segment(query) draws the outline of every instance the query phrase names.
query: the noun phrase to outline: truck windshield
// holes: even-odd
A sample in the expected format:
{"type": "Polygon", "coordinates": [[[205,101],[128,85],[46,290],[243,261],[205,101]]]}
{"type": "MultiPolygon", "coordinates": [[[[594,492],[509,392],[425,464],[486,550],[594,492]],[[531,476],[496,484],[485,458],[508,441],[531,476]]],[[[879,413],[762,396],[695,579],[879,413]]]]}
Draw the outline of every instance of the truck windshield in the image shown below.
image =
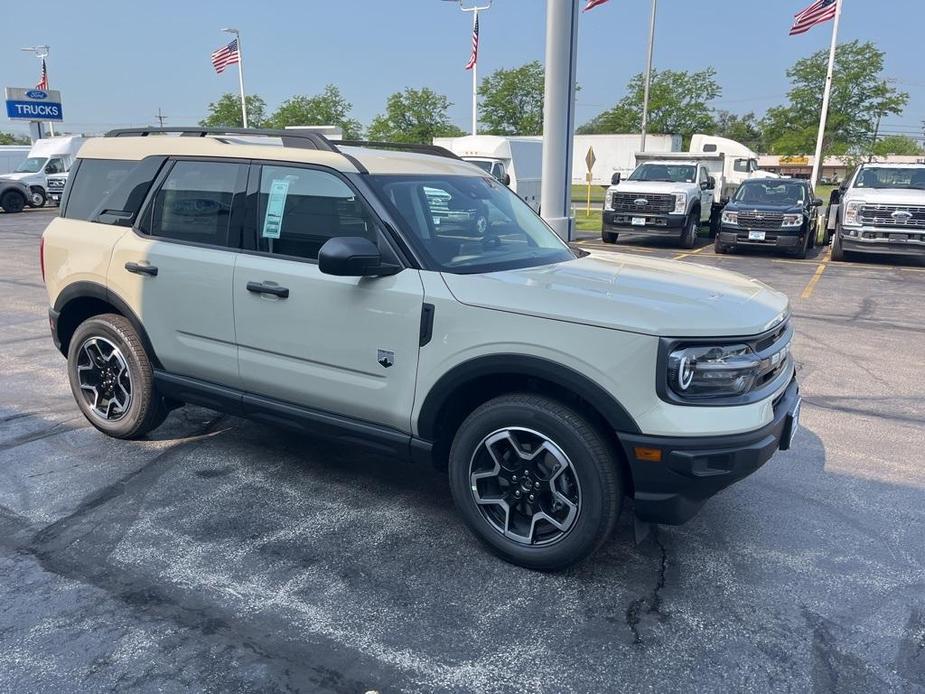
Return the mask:
{"type": "Polygon", "coordinates": [[[889,188],[925,189],[925,167],[919,168],[910,168],[866,167],[861,170],[853,187],[878,189],[889,188]]]}
{"type": "Polygon", "coordinates": [[[504,173],[504,168],[502,163],[497,161],[486,160],[468,159],[467,161],[477,166],[500,181],[503,177],[504,173]]]}
{"type": "Polygon", "coordinates": [[[802,204],[805,199],[805,187],[803,183],[776,181],[772,182],[752,181],[746,181],[738,188],[733,199],[736,202],[755,205],[780,206],[786,206],[790,207],[802,204]]]}
{"type": "Polygon", "coordinates": [[[478,273],[551,264],[571,260],[576,257],[566,244],[537,216],[529,206],[502,184],[491,177],[447,175],[373,175],[366,178],[386,206],[401,225],[409,242],[433,269],[458,274],[478,273]]]}
{"type": "Polygon", "coordinates": [[[24,160],[15,171],[17,173],[36,173],[41,171],[46,159],[39,157],[31,157],[24,160]]]}
{"type": "Polygon", "coordinates": [[[687,165],[664,164],[648,163],[639,166],[630,176],[628,180],[633,181],[688,183],[694,183],[696,176],[696,167],[687,165]]]}

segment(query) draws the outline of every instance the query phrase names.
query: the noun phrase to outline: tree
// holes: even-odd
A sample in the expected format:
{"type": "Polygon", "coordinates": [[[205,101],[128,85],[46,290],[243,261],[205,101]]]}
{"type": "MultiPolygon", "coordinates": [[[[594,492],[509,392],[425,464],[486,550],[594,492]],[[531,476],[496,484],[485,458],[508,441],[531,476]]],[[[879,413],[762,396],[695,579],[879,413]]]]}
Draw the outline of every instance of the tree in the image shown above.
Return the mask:
{"type": "Polygon", "coordinates": [[[349,117],[352,106],[342,95],[337,85],[328,84],[321,93],[313,96],[296,95],[283,102],[269,120],[271,127],[278,128],[300,125],[333,125],[341,127],[345,139],[359,139],[361,135],[361,125],[359,121],[349,117]]]}
{"type": "Polygon", "coordinates": [[[447,97],[425,87],[420,89],[407,88],[388,97],[385,113],[376,116],[369,127],[368,136],[371,140],[380,140],[404,143],[431,144],[434,137],[459,136],[465,134],[461,129],[450,123],[447,111],[452,104],[447,97]]]}
{"type": "Polygon", "coordinates": [[[30,145],[30,139],[28,136],[18,135],[14,133],[0,132],[0,145],[30,145]]]}
{"type": "Polygon", "coordinates": [[[763,135],[760,121],[752,111],[743,115],[733,114],[727,111],[718,111],[715,116],[716,126],[713,135],[727,138],[741,143],[756,151],[764,151],[763,135]]]}
{"type": "MultiPolygon", "coordinates": [[[[884,54],[871,42],[852,41],[837,48],[829,111],[824,141],[824,154],[868,153],[878,120],[888,116],[901,114],[909,100],[909,95],[896,89],[890,80],[883,78],[884,54]]],[[[788,105],[770,109],[762,123],[771,152],[781,154],[799,154],[813,152],[815,148],[822,97],[827,71],[828,51],[820,51],[795,63],[786,73],[791,81],[788,105]]]]}
{"type": "MultiPolygon", "coordinates": [[[[648,131],[654,133],[682,135],[687,143],[692,134],[699,132],[713,132],[717,127],[708,104],[722,93],[716,78],[716,70],[711,67],[697,72],[665,70],[660,72],[653,70],[650,92],[648,131]]],[[[625,96],[611,109],[602,113],[577,130],[583,134],[606,133],[637,133],[641,126],[644,91],[644,76],[640,73],[633,77],[627,86],[625,96]]]]}
{"type": "Polygon", "coordinates": [[[904,135],[888,135],[879,139],[872,147],[872,153],[877,156],[900,155],[913,156],[920,155],[924,152],[921,144],[914,138],[904,135]]]}
{"type": "Polygon", "coordinates": [[[543,131],[543,116],[545,81],[544,69],[539,61],[534,61],[516,68],[497,70],[482,80],[479,90],[481,101],[479,108],[480,120],[485,133],[497,135],[541,135],[543,131]]]}
{"type": "MultiPolygon", "coordinates": [[[[239,95],[231,93],[225,93],[218,101],[209,104],[209,115],[198,123],[204,127],[243,127],[240,99],[239,95]]],[[[249,127],[265,127],[267,123],[265,103],[261,97],[254,95],[247,95],[246,100],[249,127]]]]}

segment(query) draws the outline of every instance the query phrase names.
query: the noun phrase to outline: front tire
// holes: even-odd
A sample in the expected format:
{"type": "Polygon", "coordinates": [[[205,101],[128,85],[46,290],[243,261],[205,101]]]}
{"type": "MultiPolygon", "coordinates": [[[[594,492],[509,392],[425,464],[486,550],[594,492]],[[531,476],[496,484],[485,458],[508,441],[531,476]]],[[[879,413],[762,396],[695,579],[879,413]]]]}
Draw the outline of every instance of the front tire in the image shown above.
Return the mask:
{"type": "Polygon", "coordinates": [[[132,439],[141,437],[162,423],[168,411],[154,386],[152,366],[138,335],[127,319],[117,314],[103,314],[86,319],[77,329],[70,340],[68,355],[68,374],[72,392],[79,407],[89,422],[103,433],[115,438],[132,439]]]}
{"type": "Polygon", "coordinates": [[[618,237],[618,233],[608,232],[602,232],[602,239],[603,243],[610,244],[616,244],[618,237]]]}
{"type": "Polygon", "coordinates": [[[0,207],[7,213],[18,213],[22,212],[26,205],[26,200],[25,196],[15,191],[9,191],[0,198],[0,207]]]}
{"type": "Polygon", "coordinates": [[[30,198],[28,202],[29,207],[34,208],[40,208],[46,205],[47,197],[43,189],[39,187],[32,187],[30,190],[30,198]]]}
{"type": "Polygon", "coordinates": [[[693,249],[696,243],[700,223],[699,214],[699,210],[694,210],[690,215],[685,225],[685,228],[680,237],[680,244],[683,249],[693,249]]]}
{"type": "Polygon", "coordinates": [[[831,261],[845,261],[846,259],[841,240],[841,234],[839,229],[836,229],[831,248],[831,261]]]}
{"type": "Polygon", "coordinates": [[[715,254],[727,254],[727,246],[720,242],[720,237],[717,235],[714,240],[714,250],[715,254]]]}
{"type": "Polygon", "coordinates": [[[511,563],[537,570],[563,569],[587,557],[610,537],[622,506],[623,491],[614,450],[600,432],[580,414],[555,400],[534,394],[514,394],[495,398],[476,409],[461,425],[452,444],[449,459],[450,490],[466,524],[489,549],[511,563]]]}

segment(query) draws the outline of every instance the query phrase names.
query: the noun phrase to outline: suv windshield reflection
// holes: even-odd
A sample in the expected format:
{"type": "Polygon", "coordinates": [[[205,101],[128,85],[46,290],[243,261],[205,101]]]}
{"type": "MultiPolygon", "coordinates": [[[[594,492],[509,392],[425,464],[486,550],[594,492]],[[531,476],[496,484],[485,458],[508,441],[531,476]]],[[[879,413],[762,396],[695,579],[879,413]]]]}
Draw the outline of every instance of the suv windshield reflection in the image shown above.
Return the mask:
{"type": "Polygon", "coordinates": [[[693,183],[696,176],[696,167],[685,165],[657,164],[643,164],[636,169],[627,180],[636,181],[687,183],[693,183]]]}
{"type": "Polygon", "coordinates": [[[806,186],[802,183],[777,181],[773,182],[764,182],[750,181],[742,184],[735,193],[733,201],[749,205],[786,206],[790,207],[802,204],[805,199],[806,186]]]}
{"type": "Polygon", "coordinates": [[[532,209],[505,186],[492,178],[473,176],[405,175],[373,175],[367,179],[400,222],[415,250],[427,258],[436,269],[459,274],[486,272],[562,262],[576,257],[565,243],[534,213],[532,209]]]}

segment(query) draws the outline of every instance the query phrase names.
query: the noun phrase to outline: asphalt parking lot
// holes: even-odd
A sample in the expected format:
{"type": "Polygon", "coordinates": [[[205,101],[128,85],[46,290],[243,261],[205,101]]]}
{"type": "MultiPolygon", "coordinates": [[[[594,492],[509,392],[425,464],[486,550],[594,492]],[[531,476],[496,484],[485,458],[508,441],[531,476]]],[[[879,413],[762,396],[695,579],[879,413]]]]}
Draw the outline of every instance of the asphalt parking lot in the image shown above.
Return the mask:
{"type": "MultiPolygon", "coordinates": [[[[661,241],[620,243],[616,250],[719,266],[754,276],[790,294],[797,326],[796,353],[804,397],[803,424],[792,451],[780,453],[758,473],[718,495],[686,526],[660,529],[636,546],[630,514],[625,511],[613,540],[593,559],[563,574],[537,574],[505,564],[481,549],[454,512],[445,478],[439,472],[338,449],[293,434],[197,408],[180,408],[147,441],[121,442],[105,438],[84,421],[70,395],[62,358],[48,336],[45,293],[38,267],[38,237],[54,213],[45,210],[0,216],[0,628],[0,691],[407,691],[566,692],[714,691],[925,692],[925,321],[925,263],[876,259],[862,263],[830,263],[825,249],[800,262],[751,251],[716,257],[709,245],[682,252],[661,241]]],[[[592,238],[578,243],[592,252],[614,252],[592,238]]]]}

